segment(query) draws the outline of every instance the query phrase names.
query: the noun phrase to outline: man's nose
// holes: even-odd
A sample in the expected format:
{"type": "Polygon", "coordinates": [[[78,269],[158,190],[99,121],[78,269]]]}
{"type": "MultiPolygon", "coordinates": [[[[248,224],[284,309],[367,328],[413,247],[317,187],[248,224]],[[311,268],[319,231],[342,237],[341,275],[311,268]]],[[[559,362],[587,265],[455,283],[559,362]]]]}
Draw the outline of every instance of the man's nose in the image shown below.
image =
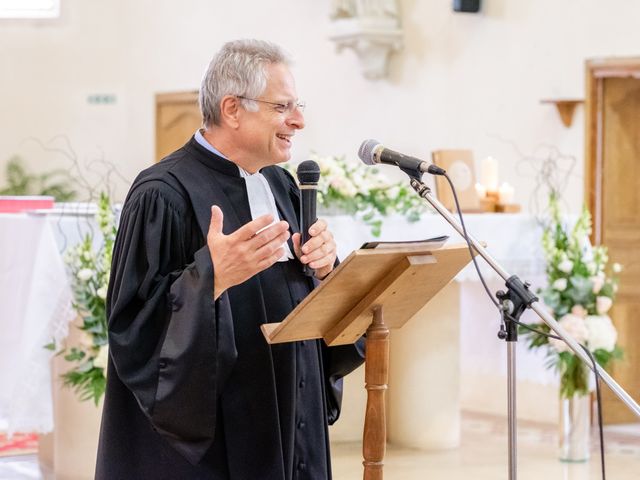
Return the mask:
{"type": "Polygon", "coordinates": [[[304,116],[301,110],[296,107],[291,114],[287,120],[287,125],[294,128],[299,129],[303,129],[305,125],[304,116]]]}

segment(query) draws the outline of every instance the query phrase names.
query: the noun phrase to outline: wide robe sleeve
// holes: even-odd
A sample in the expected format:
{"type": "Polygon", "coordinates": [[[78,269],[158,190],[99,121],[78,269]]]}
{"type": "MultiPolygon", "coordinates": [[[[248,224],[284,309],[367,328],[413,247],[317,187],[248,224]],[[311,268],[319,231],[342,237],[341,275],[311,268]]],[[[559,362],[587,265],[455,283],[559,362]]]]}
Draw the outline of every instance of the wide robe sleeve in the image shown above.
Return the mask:
{"type": "Polygon", "coordinates": [[[108,314],[110,354],[118,376],[134,396],[155,430],[192,463],[197,463],[211,445],[215,430],[218,395],[237,358],[230,305],[226,293],[214,302],[213,267],[209,252],[192,210],[182,194],[160,181],[151,181],[138,186],[131,192],[123,210],[114,251],[108,302],[108,314]]]}

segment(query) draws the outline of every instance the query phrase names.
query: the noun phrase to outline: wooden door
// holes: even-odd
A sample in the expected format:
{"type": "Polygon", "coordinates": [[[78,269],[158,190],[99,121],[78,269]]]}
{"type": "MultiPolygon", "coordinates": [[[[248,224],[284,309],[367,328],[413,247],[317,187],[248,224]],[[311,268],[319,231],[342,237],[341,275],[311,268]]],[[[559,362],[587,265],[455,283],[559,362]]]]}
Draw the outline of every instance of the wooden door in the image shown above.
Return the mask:
{"type": "Polygon", "coordinates": [[[156,162],[184,145],[201,125],[202,119],[198,104],[198,91],[156,94],[156,162]]]}
{"type": "MultiPolygon", "coordinates": [[[[636,401],[640,400],[640,171],[640,58],[633,59],[591,60],[587,62],[586,132],[585,195],[594,219],[593,242],[608,246],[610,262],[618,262],[624,266],[620,279],[620,287],[612,310],[610,314],[618,331],[618,342],[624,350],[624,359],[615,363],[611,372],[613,377],[636,401]]],[[[605,423],[638,422],[636,416],[605,387],[603,402],[605,423]]]]}

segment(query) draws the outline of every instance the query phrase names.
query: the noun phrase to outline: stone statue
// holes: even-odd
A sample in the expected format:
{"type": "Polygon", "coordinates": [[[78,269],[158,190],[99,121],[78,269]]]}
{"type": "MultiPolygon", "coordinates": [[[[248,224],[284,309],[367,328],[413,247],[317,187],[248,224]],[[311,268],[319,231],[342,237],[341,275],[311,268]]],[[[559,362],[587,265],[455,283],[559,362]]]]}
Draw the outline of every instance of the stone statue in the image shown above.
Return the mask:
{"type": "Polygon", "coordinates": [[[332,4],[330,16],[333,19],[359,17],[379,17],[398,18],[398,11],[397,0],[332,0],[332,4]]]}
{"type": "Polygon", "coordinates": [[[359,4],[360,16],[388,17],[393,18],[397,18],[398,12],[397,0],[359,0],[358,3],[359,4]]]}
{"type": "Polygon", "coordinates": [[[338,52],[345,48],[353,49],[356,53],[361,64],[361,68],[364,76],[369,79],[378,79],[387,76],[388,60],[391,52],[400,50],[403,45],[403,35],[400,23],[397,0],[331,0],[330,17],[333,23],[332,27],[333,31],[329,38],[334,41],[338,52]]]}
{"type": "Polygon", "coordinates": [[[332,0],[332,3],[330,17],[331,19],[348,18],[355,17],[357,12],[356,4],[356,0],[332,0]]]}

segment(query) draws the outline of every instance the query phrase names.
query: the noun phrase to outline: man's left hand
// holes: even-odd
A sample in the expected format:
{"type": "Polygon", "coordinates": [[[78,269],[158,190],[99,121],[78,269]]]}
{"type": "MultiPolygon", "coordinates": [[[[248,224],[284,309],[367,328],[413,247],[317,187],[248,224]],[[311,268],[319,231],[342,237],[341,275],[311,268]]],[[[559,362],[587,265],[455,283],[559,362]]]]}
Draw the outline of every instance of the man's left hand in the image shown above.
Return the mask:
{"type": "Polygon", "coordinates": [[[337,254],[335,241],[332,233],[328,230],[326,222],[320,219],[309,228],[310,239],[300,248],[301,235],[297,233],[292,236],[292,240],[296,255],[303,264],[307,264],[314,269],[316,278],[321,279],[325,277],[333,270],[337,254]]]}

